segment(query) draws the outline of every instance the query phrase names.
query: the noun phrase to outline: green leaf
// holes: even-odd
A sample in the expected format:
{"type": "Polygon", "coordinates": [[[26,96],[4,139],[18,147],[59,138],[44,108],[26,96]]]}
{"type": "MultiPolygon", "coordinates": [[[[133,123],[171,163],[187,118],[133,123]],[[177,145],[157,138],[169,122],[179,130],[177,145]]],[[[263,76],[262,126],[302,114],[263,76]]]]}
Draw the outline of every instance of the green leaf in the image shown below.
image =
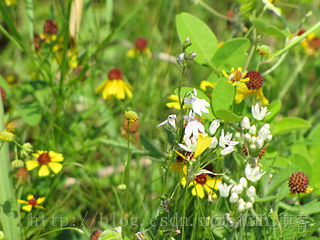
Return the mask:
{"type": "Polygon", "coordinates": [[[269,122],[273,120],[278,114],[280,112],[282,103],[281,102],[279,99],[278,101],[272,102],[269,107],[269,111],[270,113],[269,115],[265,117],[265,120],[269,122]]]}
{"type": "Polygon", "coordinates": [[[221,78],[217,83],[214,89],[214,90],[212,98],[212,105],[214,112],[224,109],[224,110],[228,110],[231,108],[234,97],[235,92],[234,87],[230,86],[232,85],[228,83],[227,82],[225,78],[221,78]]]}
{"type": "Polygon", "coordinates": [[[152,156],[156,158],[160,158],[164,157],[164,154],[155,147],[152,142],[149,141],[145,136],[141,134],[140,136],[140,140],[143,145],[144,146],[146,150],[148,150],[150,156],[152,156]]]}
{"type": "Polygon", "coordinates": [[[288,133],[294,131],[310,128],[311,126],[311,124],[307,121],[301,118],[293,117],[287,117],[280,120],[274,125],[272,133],[275,135],[288,133]]]}
{"type": "Polygon", "coordinates": [[[282,202],[279,202],[279,207],[280,207],[289,211],[298,213],[301,215],[308,215],[318,213],[320,212],[320,202],[316,200],[313,201],[308,203],[303,205],[304,206],[293,206],[286,204],[282,202]]]}
{"type": "Polygon", "coordinates": [[[231,67],[235,67],[235,68],[244,66],[245,62],[246,62],[247,56],[246,52],[249,48],[250,46],[250,42],[248,39],[242,38],[236,38],[230,40],[225,43],[219,48],[218,49],[214,55],[212,61],[214,65],[218,67],[223,67],[226,71],[230,71],[231,67]]]}
{"type": "Polygon", "coordinates": [[[262,33],[265,33],[269,35],[280,37],[287,37],[289,33],[287,31],[283,30],[280,29],[272,25],[271,25],[264,21],[256,18],[251,18],[253,17],[249,18],[251,22],[256,28],[256,29],[262,33]]]}
{"type": "Polygon", "coordinates": [[[31,126],[35,126],[38,125],[41,120],[42,117],[41,112],[41,107],[36,103],[38,102],[29,101],[31,102],[20,103],[22,104],[17,105],[17,109],[18,113],[17,113],[21,118],[24,121],[31,126]]]}
{"type": "Polygon", "coordinates": [[[229,110],[219,109],[221,110],[217,110],[215,113],[217,117],[218,118],[225,121],[232,122],[237,122],[241,121],[243,117],[241,116],[236,115],[236,114],[229,110]]]}
{"type": "Polygon", "coordinates": [[[196,51],[197,54],[194,60],[200,64],[206,64],[211,60],[213,55],[217,49],[217,40],[215,35],[207,25],[203,22],[197,18],[190,14],[186,13],[182,13],[177,15],[176,20],[176,25],[178,34],[181,42],[184,42],[188,36],[193,44],[186,50],[190,53],[196,51]]]}
{"type": "Polygon", "coordinates": [[[294,166],[299,169],[297,170],[304,172],[310,179],[312,172],[312,168],[310,163],[308,159],[304,156],[300,154],[294,153],[290,158],[292,166],[294,166]]]}

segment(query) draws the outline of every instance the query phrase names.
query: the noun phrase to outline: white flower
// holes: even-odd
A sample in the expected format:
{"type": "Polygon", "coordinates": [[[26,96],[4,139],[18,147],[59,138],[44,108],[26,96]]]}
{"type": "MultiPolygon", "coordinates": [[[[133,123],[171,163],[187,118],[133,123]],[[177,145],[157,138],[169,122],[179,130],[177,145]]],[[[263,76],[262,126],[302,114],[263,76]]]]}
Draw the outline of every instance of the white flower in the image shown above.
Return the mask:
{"type": "Polygon", "coordinates": [[[241,194],[243,191],[243,185],[241,184],[239,184],[235,186],[231,189],[232,194],[233,193],[241,194]]]}
{"type": "Polygon", "coordinates": [[[247,187],[247,180],[243,177],[241,177],[239,181],[240,183],[244,188],[247,187]]]}
{"type": "Polygon", "coordinates": [[[255,202],[254,197],[250,197],[250,202],[254,203],[255,202]]]}
{"type": "Polygon", "coordinates": [[[214,135],[215,134],[217,129],[219,128],[220,124],[220,120],[214,120],[210,125],[209,127],[209,131],[210,135],[214,135]]]}
{"type": "Polygon", "coordinates": [[[212,137],[212,139],[211,143],[209,147],[211,149],[216,148],[217,144],[218,146],[218,141],[216,137],[212,137]]]}
{"type": "Polygon", "coordinates": [[[230,197],[229,200],[231,203],[234,203],[238,201],[239,197],[237,193],[233,192],[230,197]]]}
{"type": "Polygon", "coordinates": [[[184,143],[186,144],[182,144],[178,143],[179,147],[188,152],[195,152],[197,144],[197,140],[194,136],[190,137],[186,137],[185,135],[184,139],[184,143]]]}
{"type": "Polygon", "coordinates": [[[249,129],[250,127],[250,121],[248,117],[246,116],[245,116],[242,121],[241,123],[241,127],[245,129],[249,129]]]}
{"type": "Polygon", "coordinates": [[[250,151],[254,151],[253,152],[256,150],[256,145],[255,144],[251,144],[250,147],[250,151]]]}
{"type": "Polygon", "coordinates": [[[166,120],[161,123],[157,125],[157,128],[162,126],[168,123],[169,123],[170,127],[171,125],[176,131],[176,116],[177,115],[173,114],[168,116],[167,120],[166,120]]]}
{"type": "Polygon", "coordinates": [[[233,146],[229,146],[225,148],[219,153],[223,156],[224,156],[229,154],[233,152],[234,151],[234,147],[233,146]]]}
{"type": "Polygon", "coordinates": [[[244,199],[240,199],[238,203],[238,210],[239,212],[243,212],[246,208],[246,203],[242,200],[244,199]],[[241,200],[243,201],[240,201],[241,200]]]}
{"type": "Polygon", "coordinates": [[[267,107],[264,107],[259,104],[261,103],[257,103],[256,105],[251,107],[251,111],[254,118],[260,121],[268,115],[270,114],[270,111],[269,113],[267,107]]]}
{"type": "Polygon", "coordinates": [[[255,135],[256,133],[256,126],[254,125],[252,125],[249,130],[249,132],[251,135],[255,135]]]}
{"type": "Polygon", "coordinates": [[[232,137],[232,133],[228,133],[225,135],[224,136],[224,131],[222,128],[221,133],[221,135],[219,139],[219,145],[223,148],[224,148],[237,145],[240,142],[236,141],[232,141],[231,139],[232,137]]]}
{"type": "Polygon", "coordinates": [[[273,136],[270,134],[269,134],[265,140],[266,142],[270,142],[271,141],[273,136]]]}
{"type": "Polygon", "coordinates": [[[244,137],[247,142],[251,142],[252,140],[251,135],[248,133],[246,133],[244,137]]]}
{"type": "Polygon", "coordinates": [[[194,96],[190,91],[191,99],[188,98],[184,99],[185,102],[191,104],[192,106],[193,111],[200,116],[202,116],[202,112],[205,113],[209,113],[209,110],[206,108],[210,106],[210,105],[206,100],[197,98],[197,93],[195,88],[194,91],[194,96]]]}
{"type": "Polygon", "coordinates": [[[258,166],[257,166],[253,168],[252,168],[250,164],[247,164],[247,165],[245,169],[245,175],[248,180],[252,182],[257,182],[265,173],[265,171],[261,171],[260,167],[258,166]]]}
{"type": "Polygon", "coordinates": [[[256,145],[258,149],[261,149],[263,147],[264,143],[263,139],[259,138],[258,138],[256,142],[256,145]]]}
{"type": "Polygon", "coordinates": [[[229,192],[231,188],[234,185],[230,184],[229,186],[225,183],[222,184],[220,181],[218,184],[218,187],[220,194],[221,197],[225,197],[225,198],[229,196],[229,192]]]}
{"type": "Polygon", "coordinates": [[[199,135],[199,133],[205,133],[205,129],[202,123],[193,117],[191,116],[187,116],[189,117],[185,117],[186,121],[187,121],[187,125],[185,129],[185,137],[188,138],[192,136],[196,138],[197,139],[199,135]]]}
{"type": "Polygon", "coordinates": [[[251,202],[247,202],[245,206],[245,209],[249,209],[253,208],[253,204],[251,202]]]}
{"type": "Polygon", "coordinates": [[[253,198],[256,194],[256,190],[254,186],[250,186],[247,191],[246,193],[249,198],[253,198]]]}
{"type": "Polygon", "coordinates": [[[268,136],[271,132],[270,131],[270,125],[268,124],[264,124],[260,129],[258,133],[258,136],[262,139],[264,140],[268,138],[268,136]]]}

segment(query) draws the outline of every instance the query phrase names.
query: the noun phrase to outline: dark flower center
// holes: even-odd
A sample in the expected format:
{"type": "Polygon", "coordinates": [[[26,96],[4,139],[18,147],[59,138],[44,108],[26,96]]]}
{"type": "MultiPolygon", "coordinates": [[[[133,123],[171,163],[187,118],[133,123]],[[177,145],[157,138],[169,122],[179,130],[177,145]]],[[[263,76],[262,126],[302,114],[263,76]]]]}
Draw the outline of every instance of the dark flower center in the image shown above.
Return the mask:
{"type": "Polygon", "coordinates": [[[232,75],[230,80],[234,82],[240,81],[242,77],[242,75],[240,71],[236,70],[232,75]]]}
{"type": "Polygon", "coordinates": [[[121,70],[119,68],[115,68],[113,69],[110,71],[109,71],[108,75],[108,79],[111,80],[123,79],[123,76],[121,70]]]}
{"type": "Polygon", "coordinates": [[[40,165],[48,165],[49,162],[51,162],[51,159],[48,153],[43,153],[38,157],[38,161],[40,165]]]}
{"type": "Polygon", "coordinates": [[[136,39],[135,43],[135,47],[139,50],[141,51],[145,49],[146,48],[148,43],[146,39],[142,38],[137,38],[139,39],[136,39]]]}
{"type": "Polygon", "coordinates": [[[199,184],[203,185],[206,184],[207,181],[207,177],[205,173],[201,173],[203,174],[198,175],[195,177],[195,181],[199,184]]]}
{"type": "Polygon", "coordinates": [[[261,74],[259,72],[255,71],[250,71],[246,74],[245,78],[249,78],[249,81],[245,83],[247,84],[248,89],[253,89],[255,90],[260,88],[263,84],[263,78],[261,74]]]}
{"type": "Polygon", "coordinates": [[[58,28],[54,20],[47,20],[44,25],[44,32],[48,34],[56,34],[58,29],[58,28]]]}
{"type": "Polygon", "coordinates": [[[29,206],[30,205],[35,206],[37,205],[37,200],[34,198],[28,201],[29,206]]]}

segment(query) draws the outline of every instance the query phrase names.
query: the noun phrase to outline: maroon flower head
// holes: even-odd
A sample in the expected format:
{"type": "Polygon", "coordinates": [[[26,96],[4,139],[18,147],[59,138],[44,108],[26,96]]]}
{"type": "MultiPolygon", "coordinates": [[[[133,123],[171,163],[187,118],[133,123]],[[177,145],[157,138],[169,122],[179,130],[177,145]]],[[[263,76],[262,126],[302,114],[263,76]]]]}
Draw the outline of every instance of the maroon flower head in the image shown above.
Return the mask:
{"type": "Polygon", "coordinates": [[[259,89],[263,84],[263,78],[261,74],[259,72],[255,71],[250,71],[246,74],[245,78],[249,78],[249,80],[246,84],[249,90],[250,89],[259,89]]]}
{"type": "Polygon", "coordinates": [[[108,75],[108,79],[111,80],[123,79],[123,75],[120,69],[118,68],[113,68],[113,69],[109,71],[108,75]]]}
{"type": "Polygon", "coordinates": [[[137,40],[136,38],[135,45],[136,49],[140,50],[141,51],[145,49],[147,47],[148,43],[146,39],[142,38],[138,38],[137,40]]]}

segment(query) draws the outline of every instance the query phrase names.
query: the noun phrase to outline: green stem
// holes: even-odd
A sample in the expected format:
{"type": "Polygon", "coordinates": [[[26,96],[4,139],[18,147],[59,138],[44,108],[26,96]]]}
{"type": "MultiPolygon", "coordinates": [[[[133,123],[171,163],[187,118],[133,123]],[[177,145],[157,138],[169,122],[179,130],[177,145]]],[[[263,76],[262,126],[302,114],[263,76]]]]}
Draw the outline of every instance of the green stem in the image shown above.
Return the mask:
{"type": "Polygon", "coordinates": [[[40,235],[38,235],[38,239],[39,239],[44,236],[48,235],[52,233],[61,231],[66,230],[73,230],[78,232],[82,234],[84,234],[84,232],[80,229],[73,227],[63,227],[65,228],[61,228],[50,231],[40,235]]]}
{"type": "Polygon", "coordinates": [[[235,22],[238,20],[236,19],[230,18],[220,13],[205,3],[201,0],[197,0],[196,3],[198,3],[200,5],[215,16],[221,19],[226,20],[231,22],[235,22]]]}
{"type": "MultiPolygon", "coordinates": [[[[0,210],[1,208],[0,215],[0,219],[3,229],[5,238],[15,240],[20,240],[21,238],[20,234],[19,217],[19,210],[14,191],[12,180],[10,176],[10,167],[9,152],[8,143],[3,143],[3,146],[0,151],[0,210]]],[[[4,127],[4,116],[2,100],[0,100],[0,131],[3,131],[4,127]]]]}

